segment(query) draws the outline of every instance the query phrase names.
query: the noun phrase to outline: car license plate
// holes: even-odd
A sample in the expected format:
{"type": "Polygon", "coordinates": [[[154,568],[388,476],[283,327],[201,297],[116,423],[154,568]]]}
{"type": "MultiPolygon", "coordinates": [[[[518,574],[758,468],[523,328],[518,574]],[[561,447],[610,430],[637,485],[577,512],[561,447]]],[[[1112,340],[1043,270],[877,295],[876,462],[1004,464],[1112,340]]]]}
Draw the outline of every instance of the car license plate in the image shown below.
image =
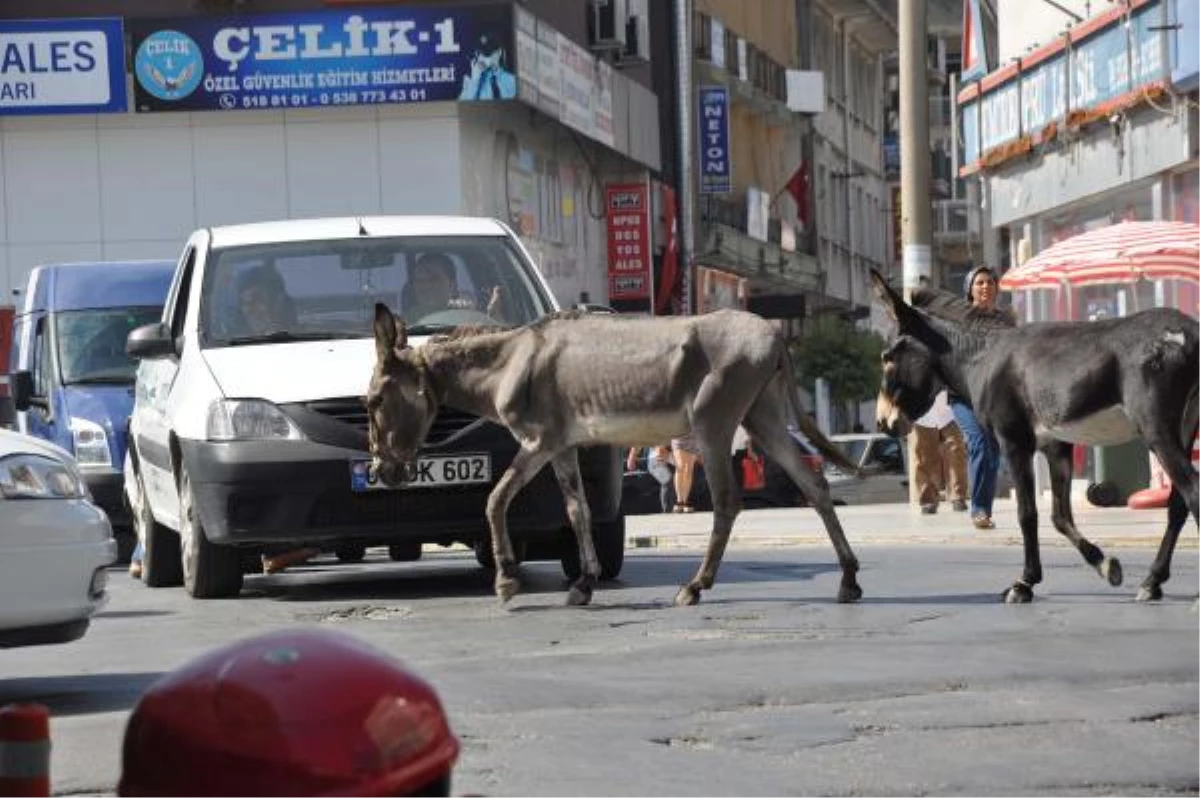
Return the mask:
{"type": "MultiPolygon", "coordinates": [[[[467,454],[451,456],[435,456],[419,458],[411,479],[401,487],[408,488],[420,488],[489,483],[491,479],[491,460],[489,454],[467,454]]],[[[370,474],[370,460],[355,460],[350,463],[352,492],[364,492],[389,489],[370,474]]]]}

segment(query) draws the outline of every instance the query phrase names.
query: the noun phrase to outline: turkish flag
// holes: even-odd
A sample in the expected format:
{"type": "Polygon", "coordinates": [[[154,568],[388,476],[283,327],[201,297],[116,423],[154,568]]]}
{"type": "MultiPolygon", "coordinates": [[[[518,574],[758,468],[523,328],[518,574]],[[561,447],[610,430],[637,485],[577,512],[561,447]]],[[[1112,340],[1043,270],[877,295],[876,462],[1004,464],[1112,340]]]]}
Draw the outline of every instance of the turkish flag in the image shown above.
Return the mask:
{"type": "Polygon", "coordinates": [[[808,165],[803,159],[796,170],[785,185],[785,189],[793,198],[797,206],[797,214],[799,222],[803,228],[807,230],[810,220],[810,214],[808,198],[810,181],[808,165]]]}

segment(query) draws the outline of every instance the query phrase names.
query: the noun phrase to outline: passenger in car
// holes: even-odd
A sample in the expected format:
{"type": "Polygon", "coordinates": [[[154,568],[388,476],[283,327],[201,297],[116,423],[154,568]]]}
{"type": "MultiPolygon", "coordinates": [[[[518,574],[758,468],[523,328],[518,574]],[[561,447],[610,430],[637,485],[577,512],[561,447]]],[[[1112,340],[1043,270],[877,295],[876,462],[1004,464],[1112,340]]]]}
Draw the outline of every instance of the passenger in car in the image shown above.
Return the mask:
{"type": "MultiPolygon", "coordinates": [[[[465,305],[459,295],[455,264],[449,256],[441,253],[426,253],[416,260],[409,273],[408,280],[402,292],[403,317],[410,322],[415,322],[428,315],[451,309],[463,307],[474,309],[474,304],[468,300],[465,305]]],[[[486,310],[489,315],[500,321],[504,321],[502,308],[503,296],[501,288],[497,286],[492,289],[486,310]]]]}
{"type": "Polygon", "coordinates": [[[294,305],[286,289],[283,279],[275,269],[267,265],[261,265],[246,271],[239,280],[237,296],[238,302],[238,312],[245,335],[263,335],[294,327],[297,321],[294,305]]]}

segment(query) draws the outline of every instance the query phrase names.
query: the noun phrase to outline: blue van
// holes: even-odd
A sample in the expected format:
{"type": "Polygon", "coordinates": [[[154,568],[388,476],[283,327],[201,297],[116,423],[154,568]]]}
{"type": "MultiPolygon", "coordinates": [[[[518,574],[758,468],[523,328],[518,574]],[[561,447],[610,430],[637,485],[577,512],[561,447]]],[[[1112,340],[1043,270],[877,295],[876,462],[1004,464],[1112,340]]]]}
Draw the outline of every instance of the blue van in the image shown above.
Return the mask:
{"type": "Polygon", "coordinates": [[[128,420],[132,411],[137,362],[126,355],[125,346],[129,330],[159,321],[175,268],[175,261],[92,262],[44,265],[32,269],[20,310],[13,321],[10,386],[19,430],[55,443],[74,456],[96,503],[107,513],[119,541],[123,560],[132,548],[128,514],[123,498],[123,474],[128,420]]]}

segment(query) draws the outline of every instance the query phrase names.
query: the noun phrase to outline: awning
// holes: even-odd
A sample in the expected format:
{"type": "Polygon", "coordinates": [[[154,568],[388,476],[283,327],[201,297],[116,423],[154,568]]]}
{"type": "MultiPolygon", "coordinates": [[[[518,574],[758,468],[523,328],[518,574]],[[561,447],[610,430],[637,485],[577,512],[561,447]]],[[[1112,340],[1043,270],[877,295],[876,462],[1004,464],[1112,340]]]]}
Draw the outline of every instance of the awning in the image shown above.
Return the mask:
{"type": "Polygon", "coordinates": [[[1055,244],[1022,265],[1004,274],[1000,282],[1000,289],[1010,291],[1030,288],[1130,283],[1143,279],[1152,280],[1174,278],[1200,282],[1200,226],[1191,223],[1154,221],[1150,222],[1124,222],[1086,232],[1055,244]]]}

